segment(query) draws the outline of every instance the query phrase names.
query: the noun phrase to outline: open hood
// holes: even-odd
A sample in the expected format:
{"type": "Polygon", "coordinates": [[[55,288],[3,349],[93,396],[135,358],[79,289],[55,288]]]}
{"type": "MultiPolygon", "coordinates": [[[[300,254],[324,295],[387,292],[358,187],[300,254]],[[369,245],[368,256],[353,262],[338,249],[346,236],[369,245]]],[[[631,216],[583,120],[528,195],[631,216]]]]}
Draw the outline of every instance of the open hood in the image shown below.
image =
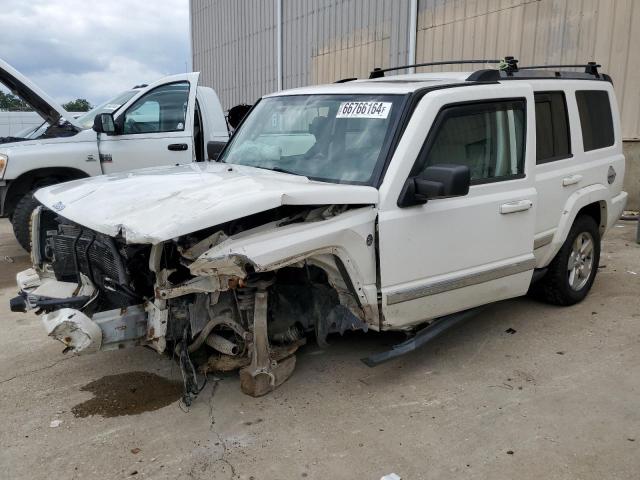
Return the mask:
{"type": "Polygon", "coordinates": [[[378,190],[372,187],[316,182],[304,177],[250,167],[208,162],[172,167],[158,167],[89,178],[52,186],[38,190],[35,196],[43,204],[65,218],[91,229],[112,236],[122,233],[128,243],[156,243],[284,205],[374,204],[378,203],[378,190]]]}
{"type": "Polygon", "coordinates": [[[26,102],[46,121],[51,125],[56,125],[62,117],[80,131],[82,128],[75,120],[72,115],[34,84],[20,73],[4,61],[0,59],[0,82],[5,86],[14,94],[26,102]]]}

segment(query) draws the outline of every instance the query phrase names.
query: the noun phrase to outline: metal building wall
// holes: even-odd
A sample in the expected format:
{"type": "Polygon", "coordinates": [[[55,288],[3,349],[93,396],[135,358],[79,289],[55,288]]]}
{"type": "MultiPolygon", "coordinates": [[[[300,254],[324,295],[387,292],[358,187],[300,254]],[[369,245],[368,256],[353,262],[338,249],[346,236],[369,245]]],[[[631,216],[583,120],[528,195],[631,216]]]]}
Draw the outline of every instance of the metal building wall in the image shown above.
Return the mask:
{"type": "Polygon", "coordinates": [[[241,103],[252,103],[261,96],[277,89],[276,23],[276,3],[272,0],[190,0],[191,31],[193,71],[201,71],[200,84],[215,88],[225,109],[241,103]]]}
{"type": "MultiPolygon", "coordinates": [[[[616,93],[621,110],[624,139],[640,139],[640,57],[638,51],[640,47],[640,1],[636,0],[419,0],[419,8],[416,58],[418,62],[456,58],[500,58],[510,54],[519,59],[520,64],[575,64],[593,60],[602,64],[603,70],[613,77],[616,93]]],[[[446,69],[457,69],[454,65],[446,69]]]]}
{"type": "Polygon", "coordinates": [[[283,14],[284,88],[331,82],[343,78],[367,75],[374,66],[393,65],[406,62],[409,12],[409,2],[393,0],[283,0],[283,14]]]}
{"type": "MultiPolygon", "coordinates": [[[[341,78],[367,75],[373,66],[394,65],[407,62],[408,11],[409,1],[387,0],[282,0],[283,88],[291,88],[310,84],[332,82],[341,78]]],[[[193,70],[202,72],[201,83],[216,88],[225,109],[242,102],[251,103],[259,96],[277,90],[277,56],[276,0],[190,0],[193,70]]]]}

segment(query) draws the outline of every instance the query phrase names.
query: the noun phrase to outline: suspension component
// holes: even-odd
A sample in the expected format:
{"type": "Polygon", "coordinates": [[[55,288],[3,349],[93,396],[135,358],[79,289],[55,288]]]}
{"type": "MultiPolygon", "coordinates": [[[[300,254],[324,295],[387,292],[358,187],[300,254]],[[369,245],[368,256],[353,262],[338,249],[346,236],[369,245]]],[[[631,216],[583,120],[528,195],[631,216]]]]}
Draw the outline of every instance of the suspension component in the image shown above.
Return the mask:
{"type": "Polygon", "coordinates": [[[249,344],[251,359],[251,364],[240,370],[241,389],[244,393],[256,397],[264,395],[275,389],[290,377],[295,367],[296,359],[294,354],[277,361],[272,354],[269,343],[267,329],[268,303],[268,295],[266,288],[272,283],[266,282],[256,284],[257,291],[255,292],[254,299],[253,325],[252,340],[249,344]]]}

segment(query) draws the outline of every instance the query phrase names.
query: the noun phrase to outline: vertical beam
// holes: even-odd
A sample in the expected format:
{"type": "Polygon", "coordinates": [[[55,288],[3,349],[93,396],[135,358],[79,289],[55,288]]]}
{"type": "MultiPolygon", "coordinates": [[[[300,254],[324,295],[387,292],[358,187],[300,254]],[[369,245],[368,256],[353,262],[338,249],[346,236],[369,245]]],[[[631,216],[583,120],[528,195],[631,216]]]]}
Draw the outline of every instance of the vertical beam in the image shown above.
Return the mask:
{"type": "Polygon", "coordinates": [[[276,4],[277,40],[277,89],[278,91],[282,90],[283,86],[283,46],[282,42],[283,38],[282,11],[282,0],[275,0],[276,4]]]}
{"type": "MultiPolygon", "coordinates": [[[[191,63],[191,71],[193,71],[194,65],[194,55],[193,20],[194,11],[193,0],[189,0],[189,35],[190,41],[189,46],[190,50],[189,54],[191,63]]],[[[187,65],[185,63],[185,73],[189,72],[188,71],[187,65]]]]}
{"type": "MultiPolygon", "coordinates": [[[[410,66],[416,63],[416,50],[417,28],[418,0],[411,0],[409,8],[408,40],[408,55],[407,62],[410,66]]],[[[408,73],[415,73],[415,68],[412,67],[408,69],[408,73]]]]}

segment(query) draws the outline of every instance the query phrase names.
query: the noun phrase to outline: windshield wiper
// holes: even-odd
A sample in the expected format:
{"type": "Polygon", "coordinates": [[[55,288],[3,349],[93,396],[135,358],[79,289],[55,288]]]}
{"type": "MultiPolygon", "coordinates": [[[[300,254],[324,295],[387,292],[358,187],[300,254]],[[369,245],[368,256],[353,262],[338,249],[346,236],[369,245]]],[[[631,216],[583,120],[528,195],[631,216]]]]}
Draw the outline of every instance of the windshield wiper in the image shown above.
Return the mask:
{"type": "Polygon", "coordinates": [[[272,168],[267,168],[267,169],[278,172],[283,173],[295,175],[300,176],[304,176],[302,174],[284,169],[280,167],[274,167],[272,168]]]}

